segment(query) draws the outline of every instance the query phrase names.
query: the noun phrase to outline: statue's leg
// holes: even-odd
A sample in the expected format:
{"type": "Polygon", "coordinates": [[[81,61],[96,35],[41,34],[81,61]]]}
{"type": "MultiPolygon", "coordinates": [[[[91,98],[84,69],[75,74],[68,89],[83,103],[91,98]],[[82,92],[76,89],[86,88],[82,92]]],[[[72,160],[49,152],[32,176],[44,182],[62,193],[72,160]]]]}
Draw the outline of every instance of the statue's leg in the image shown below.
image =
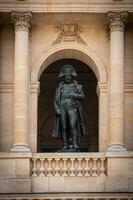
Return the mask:
{"type": "Polygon", "coordinates": [[[68,112],[69,116],[69,120],[71,131],[72,138],[73,146],[74,149],[78,149],[79,148],[78,145],[78,135],[76,125],[76,114],[77,114],[75,109],[70,110],[68,112]]]}
{"type": "Polygon", "coordinates": [[[67,114],[65,110],[63,110],[62,113],[61,117],[62,129],[62,136],[64,144],[63,150],[69,149],[68,148],[68,144],[67,131],[67,114]]]}

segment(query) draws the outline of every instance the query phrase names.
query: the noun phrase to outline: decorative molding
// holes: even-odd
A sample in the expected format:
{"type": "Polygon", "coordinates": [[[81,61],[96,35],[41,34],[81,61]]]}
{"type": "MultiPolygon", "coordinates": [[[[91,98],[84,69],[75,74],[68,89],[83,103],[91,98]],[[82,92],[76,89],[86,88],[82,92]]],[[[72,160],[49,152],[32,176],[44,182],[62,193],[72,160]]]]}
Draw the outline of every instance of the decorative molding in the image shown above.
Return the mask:
{"type": "Polygon", "coordinates": [[[35,94],[33,93],[37,94],[35,93],[39,94],[40,92],[40,82],[31,82],[30,85],[30,93],[35,94]]]}
{"type": "Polygon", "coordinates": [[[78,0],[74,1],[68,0],[48,0],[50,1],[34,0],[20,1],[12,0],[0,0],[0,12],[10,12],[13,10],[17,10],[26,11],[30,8],[31,11],[37,13],[43,13],[41,12],[50,13],[62,13],[66,12],[73,13],[71,12],[80,13],[106,13],[110,11],[114,11],[113,12],[117,11],[121,12],[127,10],[130,12],[133,12],[133,2],[132,0],[128,0],[121,2],[117,2],[110,0],[88,0],[78,0]]]}
{"type": "Polygon", "coordinates": [[[54,45],[59,43],[63,41],[64,42],[77,42],[82,44],[87,45],[85,41],[84,41],[80,35],[80,32],[82,32],[82,30],[81,26],[77,25],[79,24],[72,23],[66,23],[58,25],[55,27],[57,32],[59,32],[57,39],[52,43],[54,45]]]}
{"type": "Polygon", "coordinates": [[[32,13],[30,12],[17,12],[13,11],[12,13],[11,11],[11,21],[14,25],[15,31],[28,31],[30,27],[30,22],[32,17],[32,13]]]}
{"type": "MultiPolygon", "coordinates": [[[[13,83],[0,83],[0,93],[13,93],[14,91],[13,83]]],[[[39,93],[39,89],[40,91],[39,87],[40,89],[39,85],[40,87],[40,82],[31,82],[30,85],[30,93],[39,93]]]]}
{"type": "MultiPolygon", "coordinates": [[[[13,93],[13,83],[0,83],[0,93],[13,93]]],[[[31,82],[30,85],[30,93],[35,93],[39,92],[39,90],[40,82],[31,82]]],[[[97,87],[97,91],[99,94],[99,91],[103,93],[106,93],[108,90],[108,85],[105,83],[98,83],[97,87]]],[[[124,86],[124,92],[127,93],[133,93],[133,83],[125,83],[124,86]]]]}
{"type": "Polygon", "coordinates": [[[128,12],[109,12],[107,15],[108,18],[107,23],[108,21],[108,26],[111,32],[112,31],[124,31],[125,25],[127,24],[128,18],[128,12]]]}
{"type": "Polygon", "coordinates": [[[13,83],[0,83],[0,93],[13,93],[13,83]]]}
{"type": "Polygon", "coordinates": [[[127,93],[133,93],[133,83],[125,83],[124,88],[124,92],[127,93]]]}
{"type": "Polygon", "coordinates": [[[65,43],[61,42],[63,43],[59,43],[59,45],[51,45],[40,52],[31,65],[31,81],[36,82],[38,81],[42,73],[47,67],[49,65],[55,61],[62,58],[67,57],[77,59],[83,62],[89,66],[95,74],[95,77],[96,75],[98,81],[106,83],[108,79],[107,72],[105,64],[101,58],[96,50],[96,49],[93,48],[79,43],[74,42],[69,43],[65,43]],[[80,55],[79,53],[80,51],[80,55]]]}
{"type": "Polygon", "coordinates": [[[99,97],[100,95],[101,94],[109,92],[108,91],[108,84],[104,83],[100,83],[100,81],[97,85],[96,92],[99,97]]]}

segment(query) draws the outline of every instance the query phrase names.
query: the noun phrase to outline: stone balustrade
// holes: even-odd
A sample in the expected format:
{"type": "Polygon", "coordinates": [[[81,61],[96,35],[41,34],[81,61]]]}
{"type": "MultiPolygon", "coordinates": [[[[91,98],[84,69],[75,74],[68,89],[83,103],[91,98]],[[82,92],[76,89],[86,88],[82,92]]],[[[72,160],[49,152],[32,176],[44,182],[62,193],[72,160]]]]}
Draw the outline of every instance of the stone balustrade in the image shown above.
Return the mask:
{"type": "Polygon", "coordinates": [[[32,177],[36,177],[38,176],[42,177],[55,176],[90,176],[94,177],[101,176],[106,176],[106,167],[107,163],[104,154],[96,153],[89,154],[85,153],[79,154],[81,153],[71,154],[62,153],[64,154],[57,153],[53,154],[51,153],[47,153],[49,154],[34,154],[32,160],[32,177]]]}
{"type": "MultiPolygon", "coordinates": [[[[43,193],[51,195],[55,192],[56,194],[65,193],[87,193],[102,192],[105,194],[112,192],[133,192],[133,168],[133,152],[127,152],[116,153],[112,152],[100,153],[102,152],[93,153],[35,153],[27,152],[23,153],[1,152],[0,155],[0,191],[0,195],[5,194],[26,193],[24,194],[32,193],[36,194],[43,193]]],[[[28,199],[33,198],[33,196],[29,197],[20,196],[18,199],[28,199]]],[[[79,199],[76,195],[73,199],[79,199]]],[[[39,196],[33,199],[41,199],[39,196]]],[[[16,199],[18,198],[14,197],[8,199],[16,199]]],[[[123,196],[120,196],[119,199],[123,198],[123,196]]],[[[108,196],[110,197],[116,198],[113,196],[108,196]]],[[[52,198],[56,199],[53,195],[52,198]]],[[[57,199],[61,199],[59,196],[57,199]]],[[[5,197],[3,195],[3,200],[5,197]]]]}

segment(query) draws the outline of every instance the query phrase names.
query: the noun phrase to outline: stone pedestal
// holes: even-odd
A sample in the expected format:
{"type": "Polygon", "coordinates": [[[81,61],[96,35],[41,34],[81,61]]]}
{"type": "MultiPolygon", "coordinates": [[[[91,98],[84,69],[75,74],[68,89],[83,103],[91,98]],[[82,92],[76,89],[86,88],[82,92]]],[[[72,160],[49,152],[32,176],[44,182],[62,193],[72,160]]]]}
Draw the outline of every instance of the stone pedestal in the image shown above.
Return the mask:
{"type": "Polygon", "coordinates": [[[29,152],[30,153],[11,153],[13,152],[8,153],[4,152],[0,152],[0,193],[30,193],[31,191],[31,183],[30,170],[31,164],[30,160],[32,156],[33,155],[29,152]]]}

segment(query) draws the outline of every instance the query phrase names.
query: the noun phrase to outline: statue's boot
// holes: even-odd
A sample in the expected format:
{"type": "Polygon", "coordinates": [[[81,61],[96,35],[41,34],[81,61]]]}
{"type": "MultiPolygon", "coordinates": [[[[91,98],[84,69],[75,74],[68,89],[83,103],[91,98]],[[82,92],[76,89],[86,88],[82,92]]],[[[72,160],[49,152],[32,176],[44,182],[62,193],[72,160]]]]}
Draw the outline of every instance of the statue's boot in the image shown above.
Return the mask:
{"type": "Polygon", "coordinates": [[[73,146],[75,150],[78,150],[79,149],[78,145],[77,136],[74,136],[73,146]]]}
{"type": "Polygon", "coordinates": [[[74,144],[74,149],[76,150],[80,149],[79,148],[77,144],[74,144]]]}
{"type": "Polygon", "coordinates": [[[67,150],[69,147],[68,142],[66,137],[63,137],[64,145],[63,150],[67,150]]]}

